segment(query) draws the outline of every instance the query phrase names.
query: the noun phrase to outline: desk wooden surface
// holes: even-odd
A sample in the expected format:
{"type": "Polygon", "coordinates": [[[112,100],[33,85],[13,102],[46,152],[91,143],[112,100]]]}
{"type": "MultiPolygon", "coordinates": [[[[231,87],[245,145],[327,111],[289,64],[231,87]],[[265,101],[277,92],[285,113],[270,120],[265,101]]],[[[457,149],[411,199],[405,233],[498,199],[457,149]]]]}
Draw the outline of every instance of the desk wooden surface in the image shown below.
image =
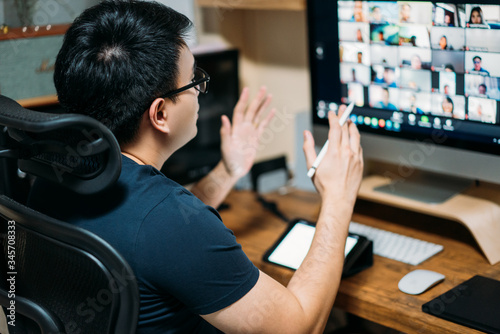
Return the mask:
{"type": "MultiPolygon", "coordinates": [[[[421,312],[421,305],[477,274],[500,280],[500,264],[490,265],[467,230],[458,223],[369,202],[358,201],[352,220],[357,222],[443,245],[444,251],[417,266],[410,265],[374,255],[374,266],[351,277],[342,280],[335,306],[348,312],[369,320],[406,333],[481,333],[466,327],[421,312]],[[417,296],[407,295],[397,289],[398,281],[407,273],[415,269],[423,269],[434,270],[447,276],[444,282],[424,293],[417,296]]],[[[246,191],[232,191],[226,202],[231,207],[220,212],[226,226],[233,230],[243,249],[256,266],[286,286],[294,271],[263,262],[262,255],[277,239],[286,228],[286,223],[261,207],[254,194],[246,191]]],[[[266,195],[267,199],[275,201],[282,212],[290,218],[302,218],[314,221],[318,217],[319,207],[319,198],[316,194],[295,190],[285,195],[266,195]]]]}

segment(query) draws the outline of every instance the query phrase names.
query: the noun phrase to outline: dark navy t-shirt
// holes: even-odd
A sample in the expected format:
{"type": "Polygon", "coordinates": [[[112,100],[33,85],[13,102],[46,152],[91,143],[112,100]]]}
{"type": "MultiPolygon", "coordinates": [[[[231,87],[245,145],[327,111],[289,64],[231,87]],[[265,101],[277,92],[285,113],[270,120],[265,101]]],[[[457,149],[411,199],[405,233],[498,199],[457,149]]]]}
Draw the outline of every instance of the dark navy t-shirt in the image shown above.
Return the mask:
{"type": "Polygon", "coordinates": [[[50,216],[86,229],[102,237],[124,256],[136,275],[140,292],[140,309],[138,333],[217,333],[216,329],[201,318],[198,314],[209,314],[227,307],[241,298],[256,284],[259,272],[243,252],[232,232],[224,226],[216,210],[204,204],[186,189],[168,178],[151,166],[140,165],[122,155],[122,172],[117,184],[103,193],[91,196],[77,195],[58,186],[43,180],[36,180],[30,196],[29,206],[50,216]]]}

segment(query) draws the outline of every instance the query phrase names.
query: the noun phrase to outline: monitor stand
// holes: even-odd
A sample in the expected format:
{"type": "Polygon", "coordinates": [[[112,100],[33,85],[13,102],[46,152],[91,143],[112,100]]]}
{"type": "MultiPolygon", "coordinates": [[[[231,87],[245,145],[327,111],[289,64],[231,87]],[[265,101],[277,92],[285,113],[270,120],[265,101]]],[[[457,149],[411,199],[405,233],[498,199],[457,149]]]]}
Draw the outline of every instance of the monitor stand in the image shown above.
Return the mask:
{"type": "MultiPolygon", "coordinates": [[[[486,183],[474,184],[467,187],[467,183],[462,183],[454,189],[463,191],[452,196],[445,196],[442,189],[430,190],[421,185],[414,185],[409,181],[400,180],[394,183],[390,177],[378,175],[369,175],[364,178],[357,196],[361,199],[379,203],[459,222],[469,230],[483,252],[486,258],[492,265],[500,262],[500,243],[497,238],[500,234],[500,186],[486,183]],[[428,193],[436,193],[436,198],[440,199],[447,197],[445,201],[429,200],[428,193]],[[426,194],[427,200],[422,202],[414,198],[422,197],[422,193],[426,194]],[[398,195],[402,193],[412,193],[411,198],[398,195]],[[402,185],[402,191],[398,192],[402,185]]],[[[434,179],[431,183],[431,188],[436,188],[438,181],[434,179]]],[[[422,174],[414,178],[425,178],[422,174]]]]}
{"type": "Polygon", "coordinates": [[[388,184],[374,188],[377,191],[407,198],[426,203],[433,204],[443,203],[452,197],[462,192],[474,184],[473,180],[454,177],[427,172],[420,172],[412,174],[409,178],[398,178],[394,179],[388,184]]]}

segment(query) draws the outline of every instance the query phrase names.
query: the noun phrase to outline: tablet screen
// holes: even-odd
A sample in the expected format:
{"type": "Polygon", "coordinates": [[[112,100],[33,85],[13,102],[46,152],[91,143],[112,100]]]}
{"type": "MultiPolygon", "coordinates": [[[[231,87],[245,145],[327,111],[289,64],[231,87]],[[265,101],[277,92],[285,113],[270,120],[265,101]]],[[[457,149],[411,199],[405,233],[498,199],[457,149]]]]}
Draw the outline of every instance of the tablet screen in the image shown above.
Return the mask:
{"type": "MultiPolygon", "coordinates": [[[[272,252],[268,258],[268,261],[291,268],[296,270],[301,264],[308,252],[314,236],[315,231],[315,227],[305,223],[297,222],[272,252]]],[[[347,237],[345,251],[345,256],[347,256],[357,243],[358,239],[352,235],[347,237]]]]}

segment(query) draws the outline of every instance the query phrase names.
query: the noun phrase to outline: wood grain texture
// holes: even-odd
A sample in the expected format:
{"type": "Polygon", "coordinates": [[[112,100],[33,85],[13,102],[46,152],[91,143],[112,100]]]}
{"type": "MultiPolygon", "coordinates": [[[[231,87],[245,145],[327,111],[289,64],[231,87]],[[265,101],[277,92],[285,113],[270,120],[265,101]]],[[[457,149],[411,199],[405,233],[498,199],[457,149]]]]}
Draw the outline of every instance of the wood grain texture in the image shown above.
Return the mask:
{"type": "MultiPolygon", "coordinates": [[[[358,199],[353,218],[357,222],[443,245],[444,251],[417,266],[413,266],[374,255],[374,266],[351,277],[342,280],[335,306],[361,317],[406,333],[480,333],[465,327],[421,312],[421,305],[477,274],[500,280],[500,264],[490,265],[467,228],[456,222],[358,199]],[[407,295],[398,290],[397,284],[404,275],[415,269],[425,269],[437,271],[447,276],[445,281],[434,288],[418,296],[407,295]]],[[[244,251],[257,266],[283,284],[287,284],[294,271],[263,262],[262,257],[264,253],[277,239],[286,228],[286,224],[281,220],[262,208],[255,198],[255,194],[248,192],[233,191],[227,199],[230,208],[220,213],[226,225],[233,230],[244,251]]],[[[284,196],[276,194],[266,195],[267,199],[276,201],[279,207],[290,219],[299,217],[315,221],[319,211],[319,199],[316,194],[300,191],[293,191],[284,196]]]]}
{"type": "Polygon", "coordinates": [[[202,7],[211,7],[224,9],[228,10],[237,9],[246,9],[269,10],[291,10],[300,11],[306,9],[306,0],[197,0],[197,4],[202,7]]]}
{"type": "Polygon", "coordinates": [[[428,204],[413,200],[375,191],[373,189],[379,186],[390,183],[390,179],[380,176],[375,175],[364,178],[359,195],[362,198],[411,210],[452,220],[462,224],[468,228],[478,243],[487,259],[492,264],[500,263],[500,242],[497,241],[500,234],[500,188],[487,184],[472,187],[464,192],[453,197],[441,204],[428,204]]]}

